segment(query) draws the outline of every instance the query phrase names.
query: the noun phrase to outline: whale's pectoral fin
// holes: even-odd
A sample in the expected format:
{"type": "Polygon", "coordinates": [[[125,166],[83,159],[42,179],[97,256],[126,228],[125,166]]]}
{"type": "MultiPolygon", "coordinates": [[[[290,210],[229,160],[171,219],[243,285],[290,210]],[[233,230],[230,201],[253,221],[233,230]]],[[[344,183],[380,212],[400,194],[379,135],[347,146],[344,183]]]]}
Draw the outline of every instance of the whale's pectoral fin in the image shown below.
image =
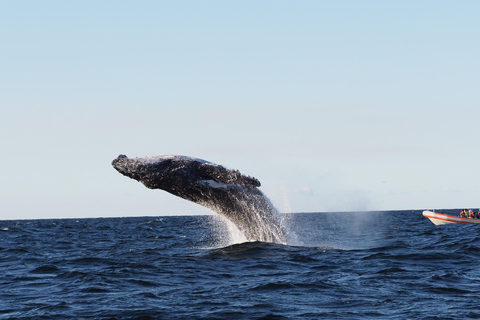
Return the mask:
{"type": "Polygon", "coordinates": [[[222,166],[209,163],[200,163],[197,168],[199,175],[207,179],[211,179],[217,182],[222,183],[228,184],[249,185],[257,187],[260,187],[261,183],[256,178],[241,174],[238,170],[228,169],[222,166]]]}

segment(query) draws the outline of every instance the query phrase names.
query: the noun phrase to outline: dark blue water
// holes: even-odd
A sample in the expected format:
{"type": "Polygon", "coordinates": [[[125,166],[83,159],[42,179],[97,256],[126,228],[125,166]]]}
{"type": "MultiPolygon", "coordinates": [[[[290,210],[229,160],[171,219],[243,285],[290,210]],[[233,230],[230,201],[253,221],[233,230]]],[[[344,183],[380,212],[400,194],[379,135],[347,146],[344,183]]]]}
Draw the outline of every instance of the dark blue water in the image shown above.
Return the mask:
{"type": "Polygon", "coordinates": [[[323,319],[457,319],[480,318],[480,230],[478,225],[448,225],[436,227],[418,211],[397,211],[392,212],[292,214],[285,222],[290,230],[291,245],[255,242],[234,244],[224,223],[210,216],[161,217],[0,221],[0,319],[323,319]]]}

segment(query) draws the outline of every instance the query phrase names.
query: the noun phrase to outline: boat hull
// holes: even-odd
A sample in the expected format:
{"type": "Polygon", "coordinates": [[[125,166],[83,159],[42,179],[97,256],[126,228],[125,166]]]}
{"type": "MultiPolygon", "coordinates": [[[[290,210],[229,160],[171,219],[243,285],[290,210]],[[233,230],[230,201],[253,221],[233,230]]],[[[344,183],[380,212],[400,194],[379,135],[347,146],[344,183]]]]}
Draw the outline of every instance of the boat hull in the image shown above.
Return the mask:
{"type": "Polygon", "coordinates": [[[439,213],[431,211],[423,211],[423,215],[429,219],[436,225],[440,225],[454,223],[467,224],[471,224],[480,223],[480,219],[468,218],[463,218],[461,217],[444,214],[439,213]]]}

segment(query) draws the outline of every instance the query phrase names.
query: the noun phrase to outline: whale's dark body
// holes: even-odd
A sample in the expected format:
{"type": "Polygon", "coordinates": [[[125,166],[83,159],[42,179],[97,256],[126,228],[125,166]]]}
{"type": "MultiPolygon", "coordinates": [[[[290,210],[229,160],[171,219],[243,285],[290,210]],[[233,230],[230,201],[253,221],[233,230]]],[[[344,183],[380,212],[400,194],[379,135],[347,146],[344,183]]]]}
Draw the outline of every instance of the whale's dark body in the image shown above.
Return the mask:
{"type": "Polygon", "coordinates": [[[281,243],[285,243],[283,226],[277,221],[276,210],[259,189],[260,183],[257,179],[242,174],[237,170],[233,170],[202,160],[178,155],[143,158],[129,158],[124,155],[119,155],[112,163],[113,167],[122,174],[143,183],[147,187],[153,189],[161,189],[181,198],[200,204],[224,216],[236,225],[249,241],[261,241],[281,243]]]}

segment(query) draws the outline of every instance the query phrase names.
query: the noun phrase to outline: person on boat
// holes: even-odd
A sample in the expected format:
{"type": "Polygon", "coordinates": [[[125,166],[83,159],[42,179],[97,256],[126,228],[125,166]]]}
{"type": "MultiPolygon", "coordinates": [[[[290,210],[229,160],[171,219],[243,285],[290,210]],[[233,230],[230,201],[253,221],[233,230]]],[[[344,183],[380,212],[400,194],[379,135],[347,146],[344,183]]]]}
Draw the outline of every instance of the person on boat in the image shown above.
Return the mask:
{"type": "Polygon", "coordinates": [[[460,217],[463,218],[465,217],[466,219],[467,215],[467,210],[465,209],[463,209],[460,214],[460,217]]]}
{"type": "Polygon", "coordinates": [[[474,217],[475,219],[475,214],[473,210],[471,209],[470,208],[468,217],[473,219],[474,217]]]}
{"type": "Polygon", "coordinates": [[[477,214],[477,219],[480,219],[480,208],[477,214]]]}

